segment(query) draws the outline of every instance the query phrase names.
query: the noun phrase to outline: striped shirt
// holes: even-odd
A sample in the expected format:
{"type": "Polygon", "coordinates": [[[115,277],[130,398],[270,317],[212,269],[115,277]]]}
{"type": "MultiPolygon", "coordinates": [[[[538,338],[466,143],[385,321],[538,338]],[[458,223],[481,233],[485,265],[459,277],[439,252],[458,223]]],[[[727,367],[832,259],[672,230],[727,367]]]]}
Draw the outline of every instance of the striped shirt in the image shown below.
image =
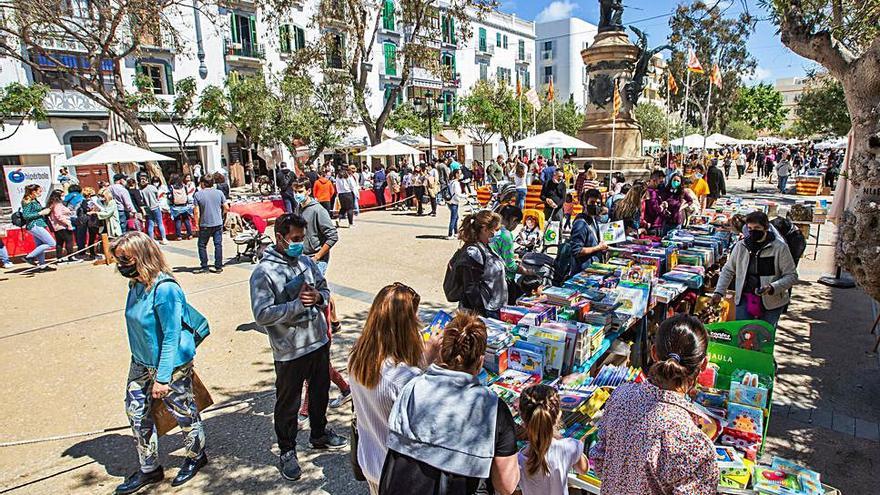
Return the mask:
{"type": "Polygon", "coordinates": [[[357,421],[358,439],[358,461],[365,476],[370,481],[378,484],[387,452],[388,418],[401,389],[411,380],[422,373],[421,369],[386,359],[380,371],[380,380],[375,388],[369,389],[358,383],[354,377],[349,378],[357,421]]]}

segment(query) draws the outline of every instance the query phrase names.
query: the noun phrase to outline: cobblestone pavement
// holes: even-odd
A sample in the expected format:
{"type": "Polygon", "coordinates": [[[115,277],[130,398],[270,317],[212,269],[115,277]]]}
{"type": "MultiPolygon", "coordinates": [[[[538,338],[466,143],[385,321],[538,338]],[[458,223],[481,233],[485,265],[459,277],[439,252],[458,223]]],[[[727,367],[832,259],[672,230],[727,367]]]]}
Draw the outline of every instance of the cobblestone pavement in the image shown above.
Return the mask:
{"type": "MultiPolygon", "coordinates": [[[[78,264],[30,277],[11,272],[0,283],[0,304],[3,324],[0,328],[0,372],[9,395],[0,406],[0,493],[107,493],[136,467],[135,444],[127,428],[122,402],[129,356],[122,315],[126,282],[109,267],[78,264]]],[[[802,282],[795,288],[795,301],[780,325],[776,354],[779,368],[767,453],[791,457],[822,472],[824,480],[850,494],[874,493],[876,485],[873,474],[880,456],[877,357],[867,353],[874,341],[869,331],[875,317],[868,297],[862,291],[830,289],[813,282],[832,268],[831,227],[823,229],[817,258],[801,261],[802,282]]],[[[187,486],[173,490],[167,482],[143,493],[232,494],[236,493],[367,494],[366,486],[352,480],[347,452],[326,453],[301,450],[304,478],[298,484],[282,481],[277,470],[272,420],[274,371],[267,339],[255,326],[250,312],[247,283],[252,264],[230,264],[222,274],[191,274],[197,260],[195,241],[182,241],[163,248],[189,298],[212,321],[212,335],[199,350],[196,362],[199,373],[214,395],[216,406],[204,416],[211,464],[187,486]]],[[[333,362],[341,370],[375,293],[388,282],[403,281],[421,293],[424,313],[448,306],[441,291],[442,270],[458,243],[444,240],[449,211],[441,206],[438,217],[417,218],[402,212],[370,212],[359,216],[353,229],[342,229],[328,275],[345,325],[334,341],[333,362]]],[[[161,440],[161,458],[171,477],[181,461],[181,435],[173,434],[161,440]]],[[[330,427],[347,434],[348,410],[330,410],[330,427]]],[[[757,195],[774,197],[771,187],[759,183],[757,195]]],[[[746,180],[731,183],[733,191],[749,189],[746,180]]],[[[228,259],[236,247],[226,238],[225,253],[228,259]]]]}

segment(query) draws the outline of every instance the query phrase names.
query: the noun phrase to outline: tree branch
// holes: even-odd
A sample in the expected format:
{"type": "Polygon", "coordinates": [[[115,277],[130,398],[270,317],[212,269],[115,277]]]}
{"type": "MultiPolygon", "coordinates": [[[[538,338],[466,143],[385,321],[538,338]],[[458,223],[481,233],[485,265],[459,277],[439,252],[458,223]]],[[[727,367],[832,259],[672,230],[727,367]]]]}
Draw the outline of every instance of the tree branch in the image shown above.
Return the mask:
{"type": "Polygon", "coordinates": [[[813,28],[802,15],[803,7],[800,0],[792,0],[786,9],[780,12],[780,33],[782,42],[794,52],[806,58],[817,61],[827,69],[835,78],[842,79],[856,57],[852,52],[833,37],[830,31],[824,30],[814,32],[813,28]]]}

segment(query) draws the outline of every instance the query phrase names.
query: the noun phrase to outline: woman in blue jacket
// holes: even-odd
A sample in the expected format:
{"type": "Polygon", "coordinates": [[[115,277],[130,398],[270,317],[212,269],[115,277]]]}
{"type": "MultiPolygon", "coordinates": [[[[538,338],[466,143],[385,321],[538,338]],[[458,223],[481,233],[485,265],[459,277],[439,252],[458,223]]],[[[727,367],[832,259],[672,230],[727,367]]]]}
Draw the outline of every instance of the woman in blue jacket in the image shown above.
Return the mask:
{"type": "Polygon", "coordinates": [[[172,272],[156,242],[143,232],[131,231],[115,240],[110,247],[117,260],[119,273],[130,280],[125,312],[128,338],[132,355],[125,397],[126,410],[137,444],[140,469],[115,489],[117,494],[131,494],[150,484],[162,481],[164,477],[163,467],[158,464],[158,437],[151,413],[151,408],[155,401],[161,400],[174,417],[185,436],[185,461],[171,485],[178,486],[190,480],[206,463],[204,428],[194,400],[192,380],[195,342],[193,333],[183,328],[186,304],[184,293],[172,276],[172,272]]]}

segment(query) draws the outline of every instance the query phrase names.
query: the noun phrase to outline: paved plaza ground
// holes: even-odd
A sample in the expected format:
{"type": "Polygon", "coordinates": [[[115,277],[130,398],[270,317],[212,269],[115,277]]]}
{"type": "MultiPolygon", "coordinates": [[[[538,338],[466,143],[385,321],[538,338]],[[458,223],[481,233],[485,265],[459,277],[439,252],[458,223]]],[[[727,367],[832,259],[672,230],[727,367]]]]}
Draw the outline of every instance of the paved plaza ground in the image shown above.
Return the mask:
{"type": "MultiPolygon", "coordinates": [[[[30,277],[8,272],[0,283],[0,370],[6,395],[0,406],[0,493],[108,493],[136,467],[137,461],[122,402],[130,355],[122,317],[126,284],[113,267],[78,264],[30,277]]],[[[880,384],[877,357],[866,352],[872,347],[873,304],[861,290],[828,289],[814,281],[832,268],[832,225],[824,226],[817,261],[811,245],[800,265],[802,282],[794,288],[794,301],[778,330],[776,354],[779,368],[767,452],[792,458],[822,473],[823,480],[849,494],[877,493],[876,473],[880,457],[880,384]]],[[[277,470],[272,420],[274,371],[267,339],[254,324],[249,305],[248,280],[253,264],[229,264],[222,274],[192,274],[198,263],[195,241],[181,241],[163,248],[192,304],[208,316],[213,334],[199,349],[195,366],[217,403],[205,417],[210,464],[189,484],[175,490],[166,482],[142,493],[232,494],[236,493],[367,494],[367,486],[353,480],[346,451],[331,453],[301,450],[304,478],[297,483],[283,482],[277,470]]],[[[447,307],[441,287],[445,264],[459,243],[445,240],[448,211],[441,206],[438,217],[417,218],[401,212],[368,212],[357,218],[355,229],[340,229],[340,243],[334,248],[328,276],[345,330],[334,339],[332,358],[338,369],[344,369],[348,350],[358,335],[373,296],[383,285],[400,280],[420,292],[424,313],[447,307]]],[[[182,460],[180,433],[161,438],[161,455],[169,480],[182,460]]],[[[348,435],[348,407],[329,411],[330,427],[348,435]]],[[[236,249],[226,236],[224,247],[227,259],[236,249]]],[[[733,190],[745,191],[746,181],[734,181],[733,190]]],[[[762,186],[758,195],[773,195],[769,186],[762,186]]]]}

